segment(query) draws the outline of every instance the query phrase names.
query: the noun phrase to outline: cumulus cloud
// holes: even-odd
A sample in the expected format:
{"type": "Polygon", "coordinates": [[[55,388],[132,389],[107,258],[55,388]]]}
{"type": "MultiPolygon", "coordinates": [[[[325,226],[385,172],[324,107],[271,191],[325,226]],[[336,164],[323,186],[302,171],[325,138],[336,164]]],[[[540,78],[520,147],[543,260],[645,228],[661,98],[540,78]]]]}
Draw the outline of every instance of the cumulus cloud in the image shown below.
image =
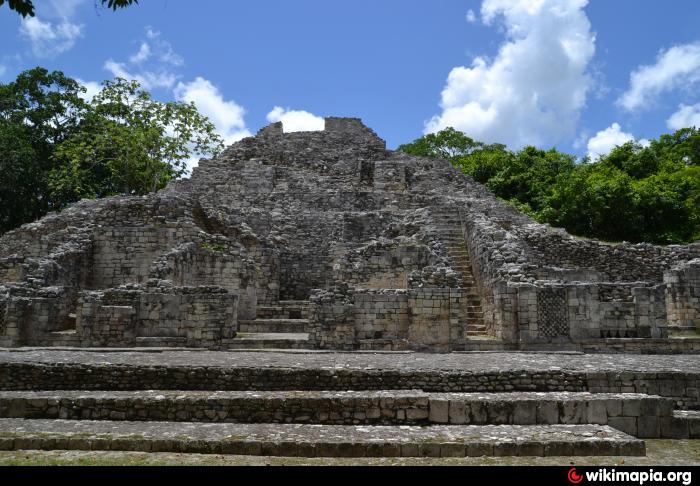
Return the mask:
{"type": "Polygon", "coordinates": [[[179,77],[173,70],[184,63],[181,57],[175,53],[170,43],[162,39],[159,32],[152,30],[149,26],[146,31],[145,39],[141,41],[138,51],[131,55],[127,62],[118,62],[113,59],[108,59],[103,67],[114,76],[137,81],[147,90],[158,89],[170,89],[174,87],[179,77]]]}
{"type": "Polygon", "coordinates": [[[44,2],[35,2],[38,14],[42,14],[45,13],[52,16],[61,17],[67,19],[73,17],[76,9],[83,4],[87,4],[88,0],[50,0],[48,3],[44,2]]]}
{"type": "Polygon", "coordinates": [[[477,14],[471,9],[469,9],[466,15],[466,18],[467,22],[471,23],[475,23],[478,21],[477,14]]]}
{"type": "Polygon", "coordinates": [[[130,55],[129,61],[133,64],[140,64],[148,59],[151,55],[151,50],[150,45],[146,42],[142,42],[139,51],[131,56],[130,55]]]}
{"type": "Polygon", "coordinates": [[[493,61],[482,57],[475,58],[470,67],[455,67],[449,75],[441,100],[442,113],[426,122],[425,133],[432,133],[451,126],[485,142],[498,142],[517,147],[529,144],[542,145],[573,136],[592,81],[587,69],[595,51],[595,36],[584,10],[588,0],[484,0],[481,9],[482,21],[489,26],[500,20],[505,28],[506,39],[493,61]]]}
{"type": "Polygon", "coordinates": [[[652,103],[664,92],[681,88],[686,89],[700,82],[700,42],[675,46],[659,53],[655,64],[640,66],[630,74],[630,87],[617,101],[618,105],[628,111],[636,111],[652,103]]]}
{"type": "Polygon", "coordinates": [[[86,88],[86,92],[80,95],[84,100],[89,102],[101,91],[102,87],[99,82],[90,81],[86,81],[76,77],[76,81],[86,88]]]}
{"type": "MultiPolygon", "coordinates": [[[[593,160],[597,159],[608,154],[613,148],[624,144],[635,139],[634,135],[622,131],[621,127],[618,123],[614,123],[604,130],[600,131],[588,141],[587,147],[589,157],[593,160]]],[[[641,144],[649,143],[645,140],[641,140],[641,144]]]]}
{"type": "Polygon", "coordinates": [[[126,64],[117,62],[109,58],[104,64],[104,68],[114,76],[123,78],[129,80],[136,80],[145,89],[150,90],[160,88],[164,88],[168,89],[173,87],[178,77],[175,73],[165,70],[154,71],[146,70],[138,72],[134,72],[130,71],[126,64]]]}
{"type": "Polygon", "coordinates": [[[49,21],[43,21],[37,16],[23,19],[20,26],[20,34],[29,41],[33,54],[37,57],[53,57],[71,49],[77,40],[83,36],[83,26],[71,22],[65,19],[58,23],[54,23],[49,21]]]}
{"type": "Polygon", "coordinates": [[[672,130],[678,130],[682,128],[696,127],[700,129],[700,103],[697,104],[688,106],[688,105],[681,104],[676,112],[670,116],[666,123],[668,128],[672,130]]]}
{"type": "Polygon", "coordinates": [[[215,126],[217,131],[224,139],[227,146],[243,138],[252,135],[246,127],[244,117],[245,109],[232,100],[225,100],[219,89],[209,81],[201,77],[197,77],[194,81],[187,83],[179,82],[174,91],[176,97],[179,101],[194,102],[199,112],[207,116],[215,126]]]}
{"type": "Polygon", "coordinates": [[[306,111],[300,110],[291,110],[276,106],[267,115],[267,120],[272,123],[282,121],[284,132],[317,131],[321,131],[325,129],[325,119],[312,114],[306,111]]]}

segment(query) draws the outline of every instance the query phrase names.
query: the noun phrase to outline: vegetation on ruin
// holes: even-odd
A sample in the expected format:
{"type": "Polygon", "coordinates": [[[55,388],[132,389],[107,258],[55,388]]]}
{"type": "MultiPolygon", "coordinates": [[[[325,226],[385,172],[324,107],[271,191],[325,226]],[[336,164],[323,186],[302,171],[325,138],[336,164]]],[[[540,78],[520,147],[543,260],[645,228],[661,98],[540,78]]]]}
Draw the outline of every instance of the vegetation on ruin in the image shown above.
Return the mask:
{"type": "Polygon", "coordinates": [[[528,147],[518,151],[509,150],[504,145],[480,143],[453,129],[449,128],[434,134],[429,134],[398,148],[409,154],[445,158],[477,181],[484,184],[500,198],[514,205],[540,222],[563,228],[575,235],[613,241],[646,242],[661,244],[686,243],[700,239],[700,129],[687,128],[663,135],[646,146],[631,142],[615,148],[607,155],[594,161],[587,157],[578,162],[576,157],[554,149],[546,150],[528,147]]]}
{"type": "Polygon", "coordinates": [[[155,100],[135,82],[118,78],[104,82],[101,91],[90,100],[85,99],[86,89],[76,81],[57,71],[36,68],[21,73],[15,81],[0,86],[0,188],[0,234],[84,198],[96,198],[117,195],[145,194],[163,188],[168,181],[183,174],[188,160],[194,156],[216,155],[223,147],[223,142],[210,121],[198,112],[194,104],[178,102],[163,103],[155,100]]]}

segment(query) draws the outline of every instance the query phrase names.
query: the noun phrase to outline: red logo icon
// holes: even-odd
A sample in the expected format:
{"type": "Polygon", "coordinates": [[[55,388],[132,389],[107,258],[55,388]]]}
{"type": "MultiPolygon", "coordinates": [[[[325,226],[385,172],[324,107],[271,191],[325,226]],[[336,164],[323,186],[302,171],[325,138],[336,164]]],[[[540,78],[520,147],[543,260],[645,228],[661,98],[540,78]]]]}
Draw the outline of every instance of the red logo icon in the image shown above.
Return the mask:
{"type": "Polygon", "coordinates": [[[568,471],[568,479],[570,483],[574,484],[578,484],[582,482],[583,480],[583,476],[578,474],[575,467],[568,471]]]}

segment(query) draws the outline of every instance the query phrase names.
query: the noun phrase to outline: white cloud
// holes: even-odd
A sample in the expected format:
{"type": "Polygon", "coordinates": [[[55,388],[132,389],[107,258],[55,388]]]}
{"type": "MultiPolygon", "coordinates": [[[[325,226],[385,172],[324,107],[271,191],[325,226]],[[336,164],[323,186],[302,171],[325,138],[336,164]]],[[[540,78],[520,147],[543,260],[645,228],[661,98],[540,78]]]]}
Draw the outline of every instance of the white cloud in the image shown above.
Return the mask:
{"type": "Polygon", "coordinates": [[[443,111],[426,123],[425,132],[430,133],[451,126],[485,142],[500,142],[516,147],[528,144],[541,145],[555,142],[573,135],[592,80],[587,70],[595,51],[595,36],[584,10],[588,0],[483,0],[481,11],[482,20],[489,25],[502,18],[506,34],[506,40],[493,61],[480,56],[473,60],[471,67],[457,67],[452,70],[442,93],[441,107],[443,111]]]}
{"type": "Polygon", "coordinates": [[[87,2],[87,0],[50,0],[48,4],[44,2],[35,2],[38,13],[42,13],[43,10],[49,15],[53,17],[59,17],[65,19],[69,19],[73,17],[76,9],[82,4],[87,2]]]}
{"type": "Polygon", "coordinates": [[[678,130],[684,128],[695,127],[700,128],[700,103],[693,105],[687,105],[681,104],[676,112],[670,116],[666,123],[668,128],[674,130],[678,130]]]}
{"type": "Polygon", "coordinates": [[[0,77],[1,77],[5,74],[6,70],[6,68],[5,66],[0,64],[0,77]]]}
{"type": "Polygon", "coordinates": [[[272,123],[281,121],[283,124],[283,130],[287,133],[291,132],[310,131],[321,131],[325,129],[325,119],[312,114],[306,111],[291,110],[276,106],[272,111],[267,114],[267,120],[272,123]]]}
{"type": "MultiPolygon", "coordinates": [[[[636,139],[632,134],[623,132],[619,124],[614,122],[612,125],[604,130],[597,132],[597,134],[589,140],[587,145],[588,153],[592,160],[593,160],[606,155],[615,147],[636,139]]],[[[648,143],[648,141],[643,140],[639,143],[648,143]]]]}
{"type": "Polygon", "coordinates": [[[171,44],[160,37],[161,35],[159,31],[154,31],[151,27],[147,27],[146,32],[147,41],[142,42],[142,43],[139,53],[143,50],[145,45],[148,50],[148,57],[153,54],[157,61],[163,64],[174,66],[181,66],[184,64],[184,60],[173,49],[171,44]]]}
{"type": "Polygon", "coordinates": [[[170,43],[160,38],[160,33],[148,27],[146,31],[146,39],[141,41],[138,51],[130,56],[128,62],[118,62],[113,59],[108,59],[103,67],[114,76],[137,81],[147,90],[158,89],[173,89],[179,77],[172,69],[184,65],[183,59],[175,53],[170,43]]]}
{"type": "Polygon", "coordinates": [[[20,26],[20,34],[29,40],[33,54],[37,57],[53,57],[71,49],[74,45],[77,39],[83,37],[83,26],[76,24],[64,19],[59,23],[55,23],[48,21],[41,21],[38,16],[23,19],[20,26]]]}
{"type": "Polygon", "coordinates": [[[178,77],[175,73],[162,69],[159,71],[143,71],[139,73],[130,72],[126,64],[117,62],[109,58],[104,64],[104,68],[114,76],[123,78],[129,80],[137,80],[141,86],[147,90],[162,88],[169,89],[173,87],[178,77]]]}
{"type": "Polygon", "coordinates": [[[467,13],[466,18],[467,22],[472,23],[476,23],[478,20],[476,13],[471,9],[469,9],[467,13]]]}
{"type": "Polygon", "coordinates": [[[649,104],[654,102],[661,93],[681,88],[686,89],[700,81],[700,42],[675,46],[659,53],[655,64],[651,65],[640,66],[630,74],[630,88],[617,100],[617,104],[626,110],[631,111],[638,110],[649,104]]]}
{"type": "Polygon", "coordinates": [[[208,117],[224,140],[227,145],[231,144],[251,134],[246,127],[244,117],[245,109],[231,100],[225,100],[217,87],[207,80],[198,76],[194,81],[187,83],[179,82],[174,91],[176,99],[186,102],[194,102],[200,112],[208,117]]]}
{"type": "Polygon", "coordinates": [[[150,45],[146,42],[142,42],[139,51],[130,57],[129,60],[132,64],[139,64],[147,60],[151,55],[151,50],[150,45]]]}
{"type": "Polygon", "coordinates": [[[102,90],[102,86],[98,82],[90,81],[86,81],[76,77],[76,81],[86,88],[86,92],[80,95],[84,100],[89,102],[102,90]]]}

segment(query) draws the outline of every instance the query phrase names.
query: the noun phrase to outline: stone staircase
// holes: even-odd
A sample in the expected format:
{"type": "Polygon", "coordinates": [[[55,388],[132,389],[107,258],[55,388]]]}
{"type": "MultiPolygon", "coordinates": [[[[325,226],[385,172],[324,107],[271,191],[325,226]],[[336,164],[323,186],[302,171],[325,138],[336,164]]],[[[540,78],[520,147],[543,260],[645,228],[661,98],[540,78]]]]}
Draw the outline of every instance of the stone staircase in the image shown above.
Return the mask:
{"type": "Polygon", "coordinates": [[[225,347],[232,349],[305,349],[309,347],[307,330],[308,324],[308,301],[280,301],[273,305],[257,307],[257,319],[239,321],[239,330],[235,339],[230,340],[225,347]]]}
{"type": "Polygon", "coordinates": [[[451,267],[462,275],[461,285],[466,295],[466,301],[463,301],[460,315],[466,325],[466,338],[483,338],[488,336],[484,322],[480,295],[476,286],[468,250],[464,238],[461,221],[457,208],[440,208],[432,211],[432,216],[435,223],[435,235],[445,246],[451,267]]]}
{"type": "Polygon", "coordinates": [[[91,365],[71,361],[56,363],[29,363],[17,356],[17,363],[4,363],[4,380],[0,381],[0,450],[28,450],[131,451],[309,457],[612,456],[644,456],[646,438],[700,439],[700,412],[675,410],[677,399],[638,393],[570,391],[581,385],[573,377],[553,379],[559,371],[516,371],[488,379],[489,373],[474,377],[469,373],[446,379],[443,370],[420,369],[413,371],[378,368],[350,370],[333,366],[313,353],[286,360],[294,366],[279,363],[279,353],[255,353],[237,364],[229,362],[231,353],[217,355],[213,366],[185,365],[202,353],[184,354],[181,359],[171,356],[163,363],[153,353],[128,353],[129,366],[119,357],[105,364],[100,357],[91,365]],[[532,387],[531,391],[513,391],[515,386],[532,387]]]}
{"type": "Polygon", "coordinates": [[[599,394],[564,392],[542,393],[427,393],[417,390],[355,391],[201,391],[171,390],[155,391],[136,390],[128,391],[0,391],[0,450],[102,450],[311,457],[400,457],[533,456],[637,456],[646,454],[644,441],[634,437],[660,437],[663,424],[673,420],[673,401],[665,398],[634,394],[599,394]]]}

